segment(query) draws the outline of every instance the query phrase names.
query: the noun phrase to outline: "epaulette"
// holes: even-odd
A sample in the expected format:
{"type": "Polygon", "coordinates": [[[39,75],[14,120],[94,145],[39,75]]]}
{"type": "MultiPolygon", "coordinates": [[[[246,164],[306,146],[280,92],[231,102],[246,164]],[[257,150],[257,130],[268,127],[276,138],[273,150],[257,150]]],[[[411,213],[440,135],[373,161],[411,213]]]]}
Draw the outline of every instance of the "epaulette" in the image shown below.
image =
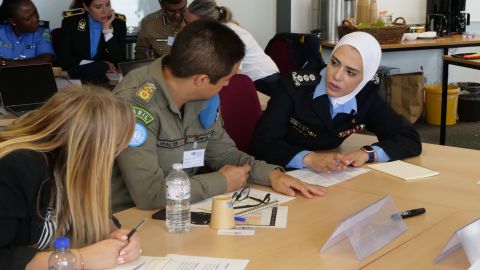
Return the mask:
{"type": "Polygon", "coordinates": [[[39,27],[49,27],[49,21],[45,21],[41,20],[39,22],[39,27]]]}
{"type": "Polygon", "coordinates": [[[318,84],[320,81],[321,75],[316,71],[303,70],[299,70],[291,73],[291,79],[294,85],[297,87],[313,86],[318,84]]]}
{"type": "Polygon", "coordinates": [[[64,18],[68,17],[78,15],[84,14],[85,12],[86,11],[82,8],[76,8],[78,9],[74,9],[63,11],[62,14],[64,18]]]}
{"type": "Polygon", "coordinates": [[[126,21],[126,16],[124,14],[116,13],[115,14],[115,18],[122,20],[122,21],[126,21]]]}

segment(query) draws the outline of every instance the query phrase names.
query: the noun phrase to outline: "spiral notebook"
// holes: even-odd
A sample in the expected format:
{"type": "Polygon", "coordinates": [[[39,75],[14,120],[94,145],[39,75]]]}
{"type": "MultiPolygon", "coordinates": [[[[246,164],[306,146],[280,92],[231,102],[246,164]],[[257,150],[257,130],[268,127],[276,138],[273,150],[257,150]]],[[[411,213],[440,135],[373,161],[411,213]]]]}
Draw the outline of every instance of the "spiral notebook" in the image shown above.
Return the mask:
{"type": "Polygon", "coordinates": [[[369,168],[380,171],[387,174],[400,178],[407,181],[429,177],[438,175],[440,173],[437,171],[431,170],[420,166],[399,160],[395,161],[382,163],[377,163],[368,165],[369,168]]]}
{"type": "Polygon", "coordinates": [[[256,212],[261,211],[265,209],[271,208],[279,205],[279,201],[278,200],[274,200],[267,203],[256,206],[240,211],[235,214],[237,216],[243,216],[255,213],[256,212]]]}

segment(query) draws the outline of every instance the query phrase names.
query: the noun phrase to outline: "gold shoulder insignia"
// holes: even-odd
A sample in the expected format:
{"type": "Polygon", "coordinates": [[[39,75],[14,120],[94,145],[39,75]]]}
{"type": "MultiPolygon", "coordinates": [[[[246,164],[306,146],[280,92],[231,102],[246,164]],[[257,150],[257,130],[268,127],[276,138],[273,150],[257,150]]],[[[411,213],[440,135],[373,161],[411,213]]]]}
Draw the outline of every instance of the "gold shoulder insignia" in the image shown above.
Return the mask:
{"type": "Polygon", "coordinates": [[[63,17],[68,17],[76,15],[80,15],[85,13],[85,10],[82,8],[76,8],[78,9],[74,9],[63,11],[62,13],[63,17]]]}
{"type": "Polygon", "coordinates": [[[123,20],[121,21],[126,21],[126,16],[124,14],[116,13],[115,12],[115,17],[118,19],[123,20]]]}
{"type": "Polygon", "coordinates": [[[134,98],[140,102],[144,104],[148,104],[151,100],[157,91],[157,88],[155,84],[149,82],[145,82],[138,88],[137,89],[134,95],[134,98]]]}

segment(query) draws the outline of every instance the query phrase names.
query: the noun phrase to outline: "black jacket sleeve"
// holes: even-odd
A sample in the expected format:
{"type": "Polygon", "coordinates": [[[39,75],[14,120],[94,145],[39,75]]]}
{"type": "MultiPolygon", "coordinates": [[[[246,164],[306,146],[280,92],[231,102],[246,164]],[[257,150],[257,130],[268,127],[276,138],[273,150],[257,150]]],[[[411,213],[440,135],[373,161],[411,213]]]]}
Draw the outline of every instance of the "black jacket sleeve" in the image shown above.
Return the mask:
{"type": "Polygon", "coordinates": [[[31,238],[31,222],[32,216],[36,212],[38,191],[42,182],[48,177],[46,171],[46,165],[41,154],[31,151],[16,151],[4,157],[0,161],[0,269],[24,269],[30,260],[35,256],[38,250],[32,246],[39,240],[31,238]]]}
{"type": "Polygon", "coordinates": [[[294,101],[289,92],[285,87],[286,83],[285,82],[278,84],[279,86],[269,101],[266,109],[257,123],[250,147],[250,152],[256,159],[266,161],[267,163],[276,164],[282,166],[286,166],[295,155],[305,149],[296,145],[288,143],[285,139],[290,119],[290,117],[294,111],[294,101]]]}
{"type": "MultiPolygon", "coordinates": [[[[420,137],[415,128],[402,116],[396,112],[386,103],[380,97],[377,92],[374,92],[367,97],[369,106],[366,114],[366,127],[377,136],[379,142],[374,144],[379,146],[387,153],[391,160],[397,160],[419,155],[422,151],[422,147],[420,137]]],[[[359,101],[359,106],[363,105],[359,101]]]]}
{"type": "Polygon", "coordinates": [[[126,22],[119,19],[115,19],[112,23],[112,26],[114,30],[112,38],[105,43],[102,35],[101,40],[104,44],[105,56],[105,60],[109,61],[114,64],[117,64],[121,62],[125,61],[126,51],[126,22]]]}
{"type": "Polygon", "coordinates": [[[77,26],[78,22],[72,17],[67,17],[62,20],[61,47],[60,45],[59,58],[60,62],[63,68],[67,70],[74,66],[78,65],[82,59],[87,59],[89,58],[84,58],[84,54],[80,54],[75,50],[75,46],[87,46],[89,51],[89,44],[76,44],[75,38],[76,32],[78,27],[77,26]]]}

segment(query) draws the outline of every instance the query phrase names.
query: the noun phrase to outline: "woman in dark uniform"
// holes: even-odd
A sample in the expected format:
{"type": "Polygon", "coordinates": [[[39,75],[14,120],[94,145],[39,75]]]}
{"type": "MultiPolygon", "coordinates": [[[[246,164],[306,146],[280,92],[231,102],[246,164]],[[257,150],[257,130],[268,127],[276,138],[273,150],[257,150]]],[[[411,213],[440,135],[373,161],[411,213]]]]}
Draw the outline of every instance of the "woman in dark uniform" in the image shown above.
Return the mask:
{"type": "Polygon", "coordinates": [[[71,6],[77,8],[63,13],[64,17],[62,24],[62,38],[60,54],[60,60],[64,69],[68,71],[69,75],[73,78],[78,78],[83,80],[103,83],[108,81],[105,72],[116,72],[115,65],[125,60],[126,50],[125,38],[126,36],[126,27],[125,16],[115,13],[110,4],[110,0],[78,0],[71,6]]]}
{"type": "Polygon", "coordinates": [[[283,79],[279,89],[269,102],[266,110],[257,124],[250,152],[258,159],[289,168],[302,168],[307,167],[320,172],[340,171],[350,166],[360,166],[367,162],[397,160],[421,154],[421,143],[418,133],[410,123],[382,100],[378,93],[378,79],[375,75],[381,61],[381,48],[375,38],[365,32],[354,32],[343,37],[334,49],[330,61],[320,74],[305,74],[293,73],[290,79],[283,79]],[[324,151],[338,147],[350,134],[366,129],[376,134],[379,142],[365,146],[356,151],[348,153],[339,153],[324,151]]]}

